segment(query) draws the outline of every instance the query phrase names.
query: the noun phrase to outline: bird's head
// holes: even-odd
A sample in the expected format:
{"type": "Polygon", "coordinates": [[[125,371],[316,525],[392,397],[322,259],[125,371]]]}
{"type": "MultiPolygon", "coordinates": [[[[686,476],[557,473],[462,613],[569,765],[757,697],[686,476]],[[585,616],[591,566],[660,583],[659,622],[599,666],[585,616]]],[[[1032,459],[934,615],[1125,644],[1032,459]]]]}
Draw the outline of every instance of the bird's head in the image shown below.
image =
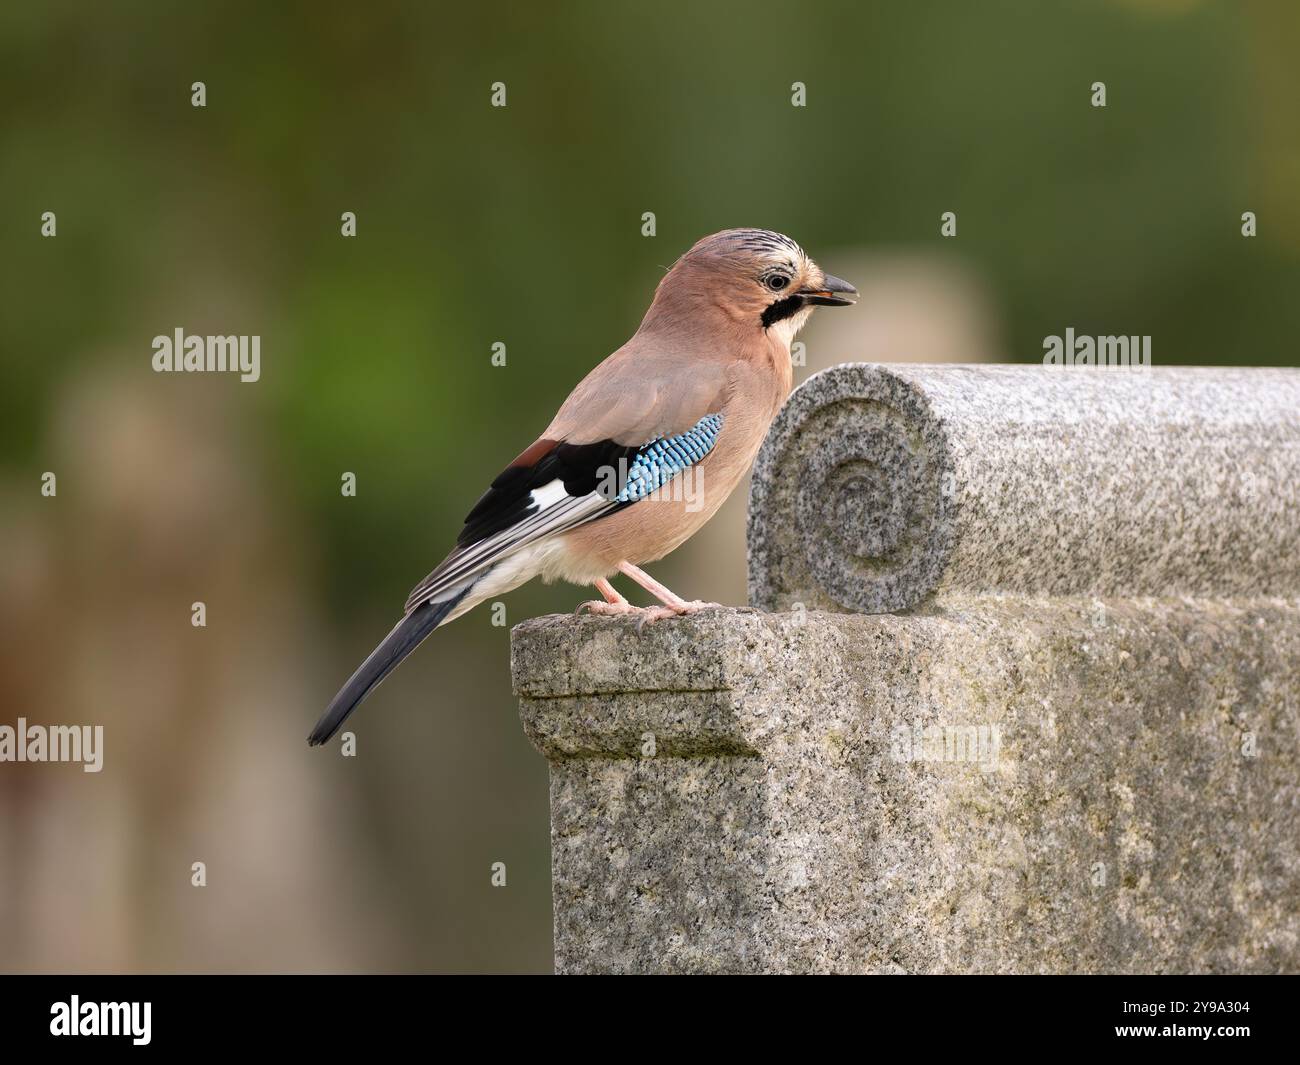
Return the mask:
{"type": "Polygon", "coordinates": [[[755,329],[774,332],[788,344],[816,306],[845,306],[854,303],[859,294],[852,284],[824,272],[793,239],[772,231],[757,229],[730,229],[702,238],[681,258],[660,284],[661,291],[682,288],[697,303],[703,301],[719,308],[732,320],[755,329]]]}

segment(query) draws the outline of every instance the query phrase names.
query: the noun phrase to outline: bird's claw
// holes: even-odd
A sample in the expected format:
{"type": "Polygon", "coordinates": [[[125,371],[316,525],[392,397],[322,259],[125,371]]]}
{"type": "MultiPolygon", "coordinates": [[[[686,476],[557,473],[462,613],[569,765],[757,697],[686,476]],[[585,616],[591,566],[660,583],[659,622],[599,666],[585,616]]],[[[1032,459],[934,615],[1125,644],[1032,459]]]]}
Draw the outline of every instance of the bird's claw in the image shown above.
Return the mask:
{"type": "Polygon", "coordinates": [[[625,602],[619,603],[611,603],[601,600],[592,600],[580,604],[574,611],[574,615],[580,615],[586,612],[594,615],[607,616],[620,616],[638,612],[643,609],[625,602]]]}
{"type": "Polygon", "coordinates": [[[636,620],[635,630],[639,636],[646,624],[651,624],[656,621],[675,616],[679,612],[675,609],[667,606],[648,606],[640,609],[642,615],[636,620]]]}
{"type": "Polygon", "coordinates": [[[717,603],[698,601],[682,601],[675,604],[641,608],[645,611],[636,623],[636,630],[639,634],[645,625],[667,618],[692,615],[706,609],[723,609],[722,605],[717,603]]]}
{"type": "Polygon", "coordinates": [[[674,608],[675,613],[682,615],[691,615],[705,610],[716,609],[728,609],[722,604],[709,601],[700,601],[696,600],[683,603],[679,606],[674,608]]]}
{"type": "Polygon", "coordinates": [[[635,628],[639,634],[645,625],[669,618],[681,616],[688,616],[709,609],[723,609],[722,605],[714,602],[692,601],[684,601],[671,605],[637,606],[627,603],[611,603],[599,600],[592,600],[580,604],[574,611],[575,615],[580,615],[585,612],[598,616],[636,616],[635,628]]]}

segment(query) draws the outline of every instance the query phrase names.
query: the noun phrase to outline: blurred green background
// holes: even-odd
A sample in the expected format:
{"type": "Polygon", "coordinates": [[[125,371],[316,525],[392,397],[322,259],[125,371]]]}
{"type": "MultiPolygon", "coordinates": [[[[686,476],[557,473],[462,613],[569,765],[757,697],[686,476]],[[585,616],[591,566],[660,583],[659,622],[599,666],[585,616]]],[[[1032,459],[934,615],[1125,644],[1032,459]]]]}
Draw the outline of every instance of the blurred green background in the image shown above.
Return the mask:
{"type": "MultiPolygon", "coordinates": [[[[0,764],[0,970],[548,971],[550,928],[546,767],[522,735],[509,685],[508,634],[483,608],[436,635],[354,717],[358,757],[304,746],[320,708],[397,617],[408,589],[441,558],[483,485],[538,434],[579,377],[632,333],[663,270],[700,235],[735,225],[780,229],[865,293],[858,310],[807,330],[809,368],[862,358],[1040,360],[1046,334],[1150,334],[1155,363],[1294,364],[1300,304],[1300,5],[1290,2],[693,3],[449,4],[53,3],[0,8],[0,455],[0,684],[5,722],[104,723],[106,769],[0,764]],[[262,380],[152,373],[151,338],[173,331],[262,336],[262,380]],[[58,473],[58,497],[40,497],[42,472],[58,473]],[[207,603],[208,627],[190,627],[190,604],[207,603]],[[341,212],[357,213],[358,237],[340,236],[341,212]],[[957,237],[940,237],[942,212],[958,213],[957,237]],[[192,862],[207,862],[208,887],[190,886],[192,862]],[[488,106],[494,81],[507,84],[507,108],[488,106]],[[57,238],[40,236],[43,211],[57,212],[57,238]],[[357,498],[340,496],[342,472],[357,473],[357,498]],[[1106,82],[1107,108],[1090,106],[1092,82],[1106,82]],[[191,82],[206,82],[207,107],[191,107],[191,82]],[[1259,236],[1240,235],[1245,210],[1257,212],[1259,236]],[[495,861],[507,863],[507,887],[489,885],[495,861]],[[807,84],[807,107],[790,106],[794,81],[807,84]],[[507,366],[490,363],[495,341],[507,344],[507,366]]],[[[707,532],[653,571],[690,598],[744,599],[743,499],[734,499],[707,532]]],[[[538,585],[507,598],[508,621],[575,607],[589,592],[538,585]]]]}

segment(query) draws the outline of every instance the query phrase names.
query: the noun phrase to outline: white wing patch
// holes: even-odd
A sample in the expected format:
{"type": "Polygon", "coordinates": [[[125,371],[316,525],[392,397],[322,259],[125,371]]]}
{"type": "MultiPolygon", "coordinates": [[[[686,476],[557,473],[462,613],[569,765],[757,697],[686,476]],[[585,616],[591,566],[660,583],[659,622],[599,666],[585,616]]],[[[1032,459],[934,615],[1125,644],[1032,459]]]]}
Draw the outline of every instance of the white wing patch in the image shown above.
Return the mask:
{"type": "Polygon", "coordinates": [[[453,553],[411,593],[405,606],[408,611],[420,603],[439,598],[446,592],[460,589],[466,581],[479,575],[503,556],[515,553],[525,546],[577,526],[597,516],[611,506],[610,501],[598,492],[576,497],[566,493],[561,482],[555,481],[531,492],[535,498],[541,494],[539,511],[520,522],[453,553]]]}
{"type": "Polygon", "coordinates": [[[530,495],[533,502],[542,511],[567,497],[562,480],[556,479],[543,486],[532,490],[530,495]]]}

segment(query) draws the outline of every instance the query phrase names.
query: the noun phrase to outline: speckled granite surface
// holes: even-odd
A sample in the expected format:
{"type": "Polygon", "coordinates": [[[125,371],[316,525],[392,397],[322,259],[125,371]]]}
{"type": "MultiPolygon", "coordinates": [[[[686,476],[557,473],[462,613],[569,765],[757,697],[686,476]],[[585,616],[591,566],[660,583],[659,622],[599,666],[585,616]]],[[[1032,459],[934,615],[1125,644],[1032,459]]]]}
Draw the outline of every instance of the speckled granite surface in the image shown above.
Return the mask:
{"type": "Polygon", "coordinates": [[[607,619],[542,618],[515,628],[512,665],[526,732],[550,762],[556,962],[559,972],[1300,972],[1300,372],[1287,370],[1048,371],[1040,367],[842,366],[809,379],[778,418],[755,466],[749,528],[751,602],[765,610],[712,612],[645,628],[607,619]]]}
{"type": "Polygon", "coordinates": [[[1281,600],[1025,600],[952,598],[929,615],[762,614],[728,611],[657,623],[638,635],[630,623],[610,619],[540,618],[514,629],[512,666],[525,730],[550,761],[556,966],[560,972],[1270,972],[1300,970],[1300,602],[1281,600]]]}
{"type": "Polygon", "coordinates": [[[1244,596],[1290,594],[1300,591],[1300,370],[1277,369],[1153,368],[1142,370],[1052,370],[1039,366],[875,366],[858,364],[834,367],[804,382],[779,415],[754,466],[748,535],[751,604],[773,611],[792,607],[883,613],[914,608],[946,593],[1244,596]]]}

